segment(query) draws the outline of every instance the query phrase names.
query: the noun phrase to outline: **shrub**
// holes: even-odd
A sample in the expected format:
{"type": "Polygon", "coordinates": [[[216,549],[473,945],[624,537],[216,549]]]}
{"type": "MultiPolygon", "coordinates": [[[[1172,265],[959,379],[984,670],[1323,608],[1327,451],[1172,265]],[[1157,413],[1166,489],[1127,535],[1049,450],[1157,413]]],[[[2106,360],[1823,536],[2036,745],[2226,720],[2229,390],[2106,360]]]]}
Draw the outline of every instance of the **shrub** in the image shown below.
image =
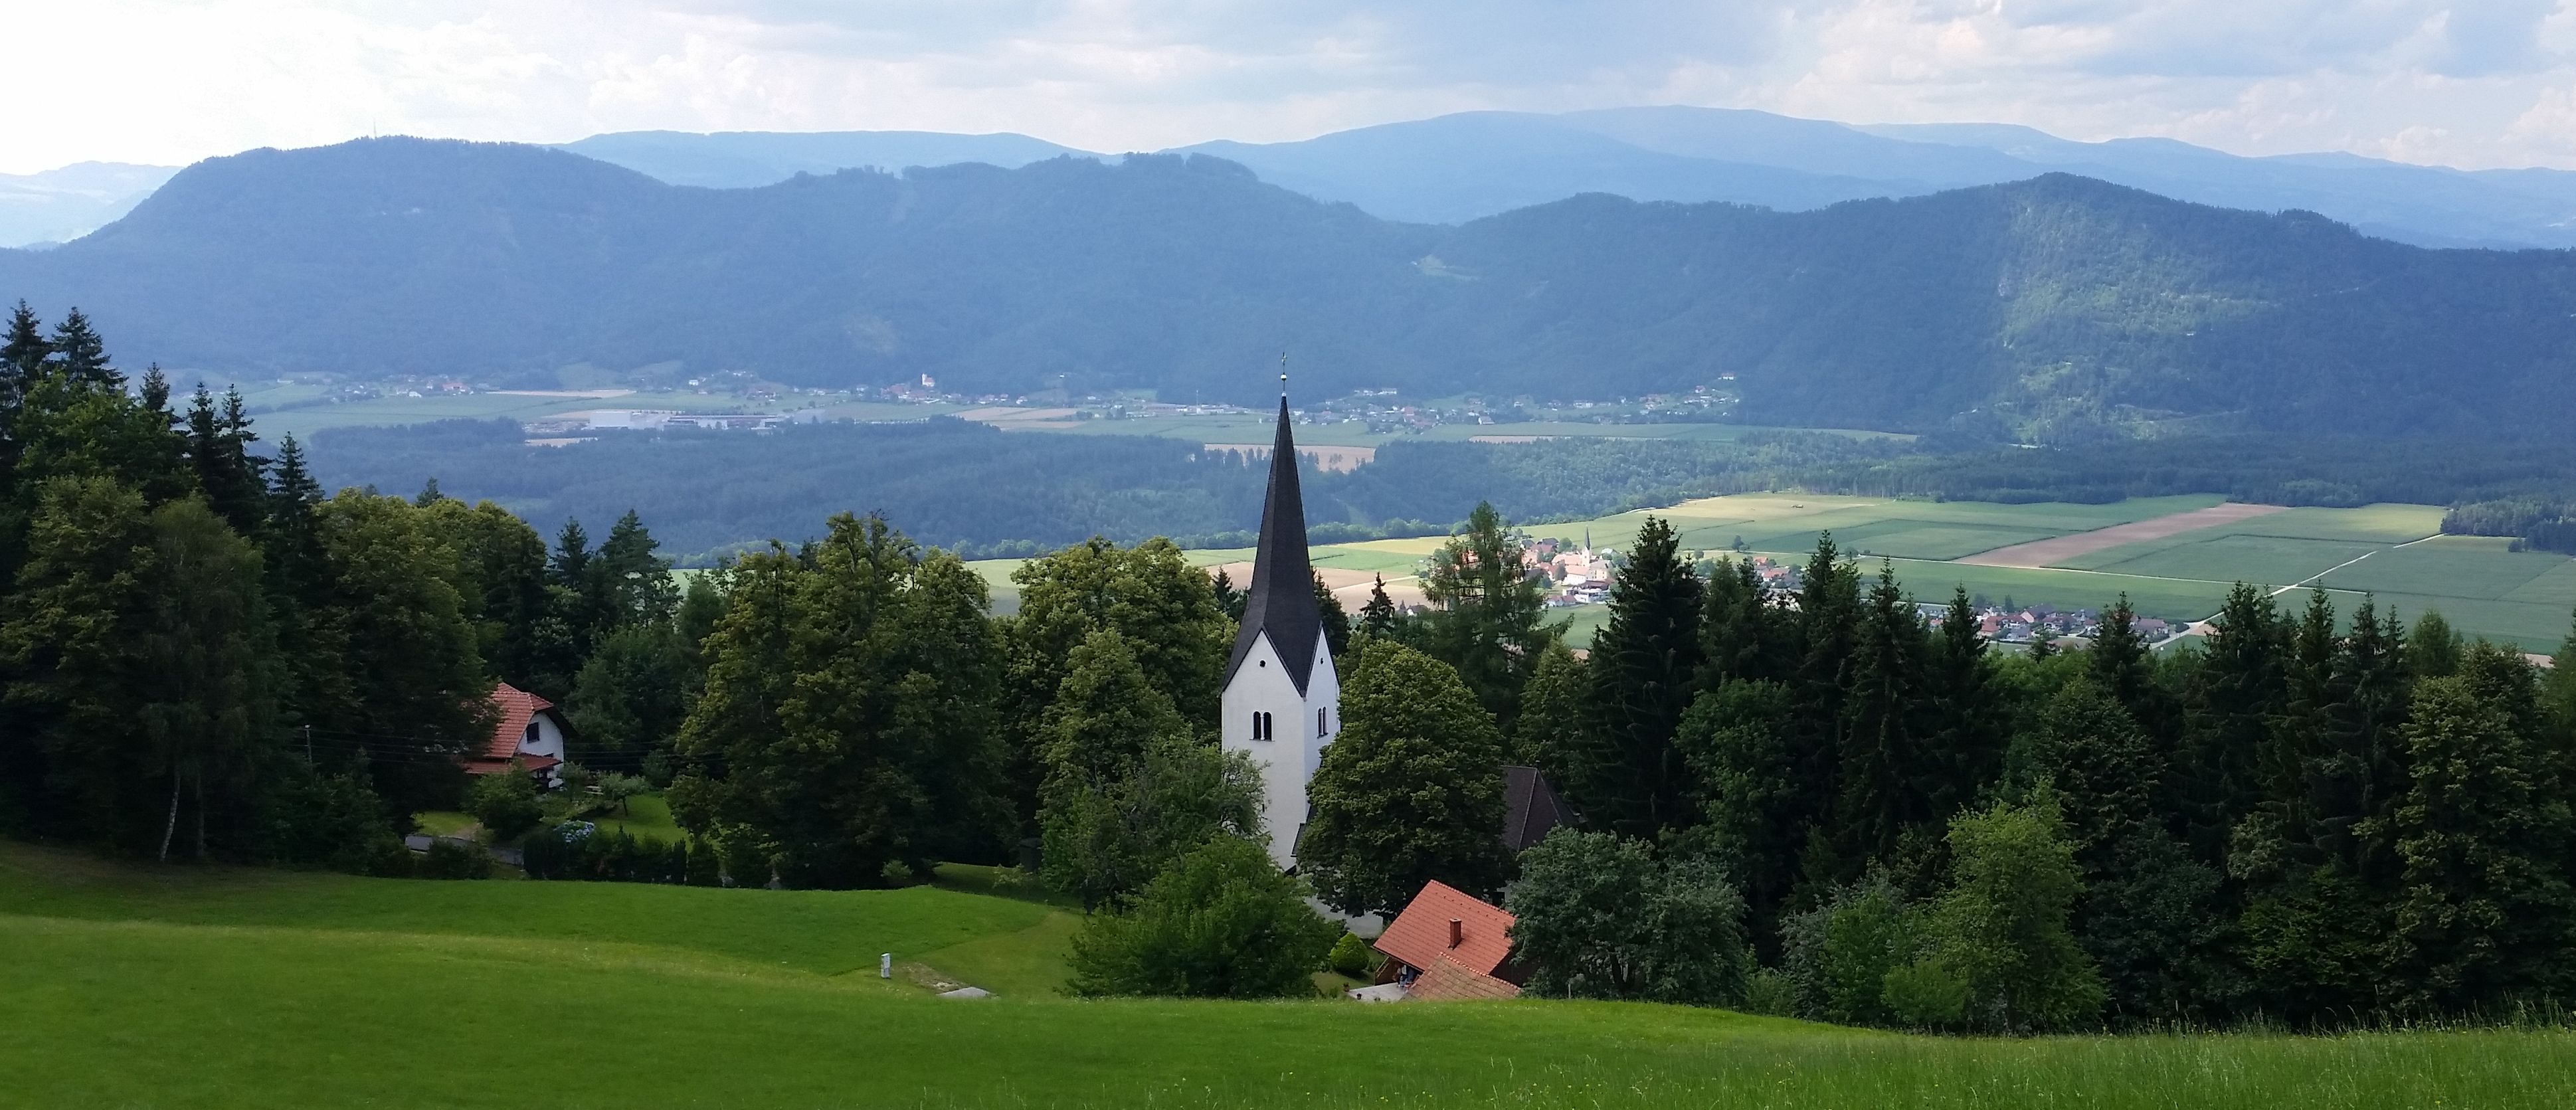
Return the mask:
{"type": "Polygon", "coordinates": [[[474,880],[490,878],[493,866],[492,856],[482,848],[446,839],[435,839],[414,868],[415,877],[427,879],[455,879],[474,880]]]}
{"type": "Polygon", "coordinates": [[[1092,913],[1073,939],[1071,993],[1079,995],[1150,995],[1244,998],[1308,996],[1315,991],[1310,977],[1333,943],[1333,927],[1306,904],[1308,892],[1302,880],[1280,873],[1261,846],[1237,836],[1219,836],[1186,854],[1151,881],[1126,909],[1092,913]]]}
{"type": "Polygon", "coordinates": [[[492,842],[497,843],[517,837],[537,825],[544,816],[535,778],[516,770],[506,773],[480,776],[469,786],[465,810],[477,819],[492,842]]]}
{"type": "Polygon", "coordinates": [[[1968,992],[1967,982],[1938,961],[1926,959],[1890,969],[1883,978],[1882,997],[1886,1009],[1898,1022],[1919,1029],[1945,1028],[1958,1024],[1964,1015],[1968,992]]]}
{"type": "Polygon", "coordinates": [[[1915,916],[1895,887],[1882,877],[1874,876],[1860,883],[1837,889],[1821,906],[1783,921],[1784,968],[1797,993],[1799,1016],[1845,1024],[1883,1024],[1892,1016],[1883,994],[1889,973],[1912,962],[1919,946],[1915,916]]]}
{"type": "Polygon", "coordinates": [[[686,856],[683,868],[685,884],[693,886],[712,887],[721,885],[722,866],[719,853],[713,844],[704,838],[696,838],[684,845],[686,856]]]}
{"type": "Polygon", "coordinates": [[[1644,842],[1562,826],[1521,856],[1521,878],[1510,892],[1507,907],[1517,920],[1511,932],[1515,957],[1534,967],[1527,989],[1535,995],[1633,999],[1715,1005],[1741,997],[1747,972],[1742,899],[1704,856],[1676,851],[1659,860],[1644,842]]]}
{"type": "Polygon", "coordinates": [[[1350,978],[1364,980],[1372,978],[1378,965],[1378,955],[1370,945],[1355,934],[1345,932],[1334,944],[1327,958],[1327,969],[1350,978]]]}
{"type": "Polygon", "coordinates": [[[290,867],[308,867],[395,878],[412,872],[412,857],[387,820],[382,802],[361,777],[317,774],[300,763],[287,763],[280,767],[277,787],[264,797],[261,819],[264,854],[273,862],[290,867]]]}
{"type": "Polygon", "coordinates": [[[1786,973],[1776,968],[1759,968],[1748,977],[1739,1007],[1743,1012],[1783,1017],[1798,1016],[1797,988],[1786,973]]]}

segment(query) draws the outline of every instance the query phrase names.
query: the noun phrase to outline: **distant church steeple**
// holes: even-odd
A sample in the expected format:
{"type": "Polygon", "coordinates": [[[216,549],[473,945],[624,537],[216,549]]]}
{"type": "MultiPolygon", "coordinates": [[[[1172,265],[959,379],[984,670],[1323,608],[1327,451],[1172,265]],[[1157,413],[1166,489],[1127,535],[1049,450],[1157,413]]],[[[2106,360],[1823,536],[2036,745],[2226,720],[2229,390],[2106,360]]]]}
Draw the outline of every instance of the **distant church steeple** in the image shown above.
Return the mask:
{"type": "Polygon", "coordinates": [[[1293,868],[1296,842],[1308,811],[1306,792],[1324,748],[1339,730],[1338,685],[1315,597],[1300,485],[1301,463],[1294,443],[1283,375],[1267,491],[1242,623],[1225,672],[1220,733],[1225,750],[1245,752],[1262,771],[1265,823],[1274,862],[1293,868]]]}

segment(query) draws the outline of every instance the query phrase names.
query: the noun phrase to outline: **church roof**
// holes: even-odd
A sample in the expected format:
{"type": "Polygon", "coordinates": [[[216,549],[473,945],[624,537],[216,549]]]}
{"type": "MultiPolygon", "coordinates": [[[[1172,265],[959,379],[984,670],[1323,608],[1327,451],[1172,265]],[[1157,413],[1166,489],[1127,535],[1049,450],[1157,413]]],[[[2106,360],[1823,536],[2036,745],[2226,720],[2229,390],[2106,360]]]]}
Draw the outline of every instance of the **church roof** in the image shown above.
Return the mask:
{"type": "Polygon", "coordinates": [[[1291,432],[1289,409],[1284,392],[1280,403],[1261,528],[1243,620],[1224,677],[1229,682],[1248,656],[1257,637],[1265,631],[1300,695],[1306,693],[1323,628],[1314,593],[1299,478],[1300,466],[1291,432]]]}
{"type": "Polygon", "coordinates": [[[1548,833],[1560,825],[1578,824],[1581,820],[1556,792],[1543,774],[1535,768],[1523,766],[1505,766],[1505,787],[1506,817],[1502,837],[1507,849],[1516,855],[1543,840],[1548,833]]]}

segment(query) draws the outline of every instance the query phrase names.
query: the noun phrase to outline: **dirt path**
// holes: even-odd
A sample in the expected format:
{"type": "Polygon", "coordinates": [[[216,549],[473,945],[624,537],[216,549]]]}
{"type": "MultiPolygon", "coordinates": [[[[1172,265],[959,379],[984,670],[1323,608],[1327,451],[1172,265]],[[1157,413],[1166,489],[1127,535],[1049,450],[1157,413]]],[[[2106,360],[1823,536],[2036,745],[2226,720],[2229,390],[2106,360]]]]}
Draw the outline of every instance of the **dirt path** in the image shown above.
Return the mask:
{"type": "Polygon", "coordinates": [[[2043,568],[2069,559],[2122,545],[2157,539],[2285,511],[2285,506],[2237,503],[2227,504],[2058,537],[2008,546],[1954,560],[1961,564],[2018,568],[2043,568]]]}

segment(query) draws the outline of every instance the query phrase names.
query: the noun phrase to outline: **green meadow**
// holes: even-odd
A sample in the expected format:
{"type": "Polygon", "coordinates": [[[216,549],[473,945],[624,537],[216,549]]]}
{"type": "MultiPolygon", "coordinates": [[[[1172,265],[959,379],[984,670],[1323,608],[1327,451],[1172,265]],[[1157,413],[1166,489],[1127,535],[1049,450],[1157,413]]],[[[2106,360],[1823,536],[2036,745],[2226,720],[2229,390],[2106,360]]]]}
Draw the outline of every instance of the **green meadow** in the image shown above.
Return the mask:
{"type": "Polygon", "coordinates": [[[1075,915],[970,873],[943,887],[863,892],[789,892],[516,881],[434,882],[108,864],[54,850],[0,845],[0,1104],[19,1106],[275,1107],[997,1106],[1652,1107],[2545,1107],[2576,1101],[2576,1035],[2563,1030],[2081,1036],[2013,1040],[1916,1037],[1669,1006],[1539,1001],[1365,1006],[1345,1002],[1073,1001],[1049,992],[1075,915]],[[939,1000],[932,987],[954,980],[991,986],[994,999],[939,1000]],[[875,976],[875,954],[891,950],[902,965],[892,981],[875,976]]]}
{"type": "MultiPolygon", "coordinates": [[[[1801,563],[1825,531],[1872,574],[1883,560],[1919,599],[1945,601],[1955,585],[1994,601],[2096,609],[2125,592],[2140,614],[2183,624],[2209,617],[2238,580],[2274,589],[2286,608],[2305,604],[2304,587],[2323,588],[2347,616],[2366,594],[2410,619],[2437,610],[2460,632],[2539,652],[2552,652],[2568,634],[2576,600],[2576,559],[2548,553],[2512,552],[2504,539],[2437,535],[2442,509],[2415,505],[2295,509],[2082,554],[2045,567],[1990,567],[1954,561],[1990,550],[2212,507],[2224,500],[2214,495],[2141,498],[2106,504],[2002,504],[1791,494],[1751,494],[1709,498],[1586,520],[1526,526],[1532,535],[1625,548],[1649,515],[1672,522],[1685,549],[1721,556],[1737,548],[1785,562],[1801,563]]],[[[1427,537],[1314,546],[1314,565],[1407,580],[1445,540],[1427,537]]],[[[1007,578],[1019,559],[972,563],[994,588],[997,610],[1016,603],[1007,578]]],[[[1569,642],[1585,644],[1607,615],[1597,606],[1552,613],[1569,622],[1569,642]]],[[[1189,558],[1203,566],[1249,560],[1250,548],[1192,550],[1189,558]]]]}

